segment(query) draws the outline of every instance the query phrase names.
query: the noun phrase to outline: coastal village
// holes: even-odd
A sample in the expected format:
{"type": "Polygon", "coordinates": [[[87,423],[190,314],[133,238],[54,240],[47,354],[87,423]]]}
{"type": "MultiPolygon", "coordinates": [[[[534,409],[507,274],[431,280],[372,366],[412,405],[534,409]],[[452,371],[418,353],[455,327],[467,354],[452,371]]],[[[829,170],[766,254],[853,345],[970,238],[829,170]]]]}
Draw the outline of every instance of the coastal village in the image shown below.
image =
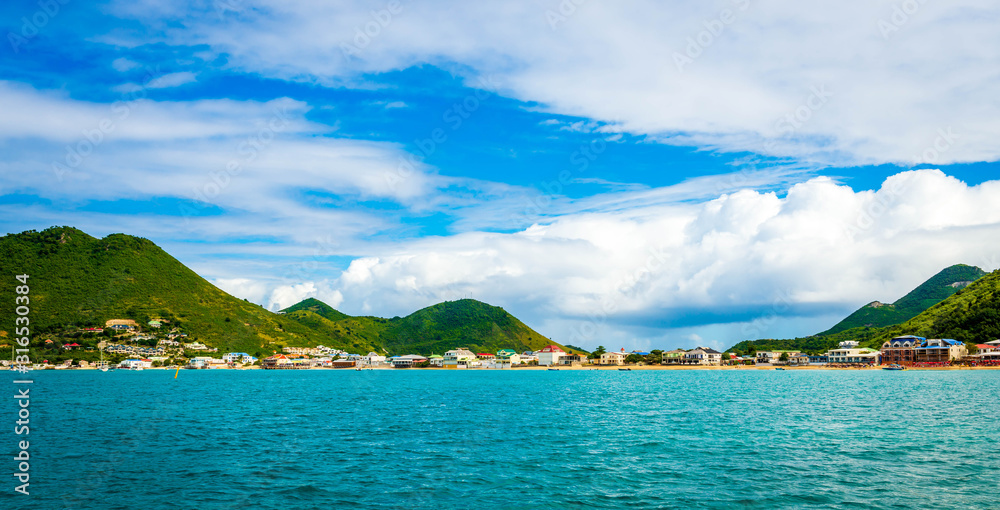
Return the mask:
{"type": "MultiPolygon", "coordinates": [[[[949,339],[930,339],[910,335],[896,337],[883,343],[879,350],[859,346],[858,342],[847,341],[823,354],[811,354],[788,350],[755,351],[743,356],[708,348],[638,351],[607,351],[601,346],[594,353],[570,352],[557,345],[550,345],[536,351],[499,350],[495,352],[474,352],[464,347],[457,347],[440,354],[423,355],[419,354],[353,353],[320,345],[315,347],[286,347],[262,359],[245,352],[225,352],[220,355],[217,349],[197,341],[188,342],[187,335],[176,329],[168,329],[169,321],[153,319],[145,325],[145,332],[134,320],[114,319],[106,321],[105,328],[86,328],[83,333],[97,334],[110,330],[114,337],[97,343],[103,361],[66,360],[54,365],[44,361],[35,365],[34,369],[110,369],[139,370],[156,368],[293,370],[298,369],[400,369],[423,368],[456,369],[507,369],[540,367],[551,370],[579,368],[727,367],[822,368],[870,368],[889,365],[901,368],[927,368],[953,366],[1000,366],[1000,340],[985,341],[971,350],[962,342],[949,339]],[[104,361],[105,356],[116,359],[125,358],[118,362],[104,361]]],[[[63,351],[94,350],[71,341],[61,346],[63,351]]]]}

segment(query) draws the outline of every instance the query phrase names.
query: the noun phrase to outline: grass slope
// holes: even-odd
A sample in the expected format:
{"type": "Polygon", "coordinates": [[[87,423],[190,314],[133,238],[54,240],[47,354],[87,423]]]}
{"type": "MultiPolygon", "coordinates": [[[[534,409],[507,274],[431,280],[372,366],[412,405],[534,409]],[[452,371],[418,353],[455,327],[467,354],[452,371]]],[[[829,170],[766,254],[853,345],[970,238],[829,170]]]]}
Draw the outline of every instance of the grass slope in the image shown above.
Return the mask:
{"type": "Polygon", "coordinates": [[[396,354],[412,353],[425,355],[438,354],[457,347],[466,347],[474,351],[495,353],[498,349],[509,348],[519,351],[540,349],[553,342],[524,324],[501,308],[470,299],[442,303],[428,307],[402,318],[354,317],[323,321],[314,310],[333,310],[336,314],[343,315],[317,300],[309,299],[286,309],[286,316],[330,335],[333,340],[329,345],[349,344],[368,349],[396,354]]]}
{"type": "Polygon", "coordinates": [[[869,304],[856,311],[833,327],[818,335],[829,335],[860,327],[876,328],[900,324],[918,315],[929,308],[951,296],[970,283],[986,275],[985,271],[977,267],[959,264],[944,269],[909,293],[892,304],[887,304],[876,301],[869,304]]]}
{"type": "Polygon", "coordinates": [[[799,350],[812,353],[824,352],[844,340],[857,340],[863,347],[880,348],[883,342],[896,336],[912,334],[929,338],[950,338],[973,344],[1000,338],[1000,271],[995,271],[958,290],[946,299],[932,306],[916,316],[900,324],[877,328],[869,327],[858,327],[828,335],[782,340],[761,340],[740,342],[728,350],[732,352],[745,353],[752,351],[779,349],[799,350]]]}
{"type": "Polygon", "coordinates": [[[980,343],[1000,338],[1000,271],[994,271],[903,324],[883,328],[865,344],[877,348],[887,339],[904,334],[912,334],[929,338],[951,338],[970,344],[980,343]]]}
{"type": "MultiPolygon", "coordinates": [[[[82,326],[104,327],[105,320],[119,318],[134,319],[143,325],[154,317],[169,320],[169,327],[178,327],[190,337],[225,351],[241,351],[262,354],[284,345],[314,345],[326,339],[318,332],[289,318],[269,312],[259,306],[231,296],[214,286],[146,239],[116,233],[99,240],[71,227],[53,227],[40,232],[31,231],[0,237],[0,275],[7,280],[0,287],[0,301],[14,304],[16,280],[13,275],[28,274],[32,332],[38,342],[44,335],[82,326]]],[[[0,344],[4,344],[14,325],[14,314],[2,313],[0,319],[0,344]]]]}

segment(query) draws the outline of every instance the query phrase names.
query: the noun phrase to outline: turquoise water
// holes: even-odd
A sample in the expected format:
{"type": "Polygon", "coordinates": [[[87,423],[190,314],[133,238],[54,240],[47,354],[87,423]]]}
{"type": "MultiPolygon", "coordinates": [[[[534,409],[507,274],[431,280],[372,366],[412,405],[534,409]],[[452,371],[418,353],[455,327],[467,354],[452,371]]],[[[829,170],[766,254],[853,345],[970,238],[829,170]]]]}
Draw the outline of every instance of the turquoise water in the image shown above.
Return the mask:
{"type": "MultiPolygon", "coordinates": [[[[31,496],[14,494],[13,459],[5,462],[0,508],[317,508],[344,507],[457,508],[996,508],[1000,455],[997,429],[999,372],[769,371],[411,371],[182,371],[176,381],[173,372],[34,372],[31,390],[31,496]]],[[[14,399],[6,397],[0,417],[8,460],[16,451],[14,399]]],[[[14,394],[11,373],[2,383],[14,394]]]]}

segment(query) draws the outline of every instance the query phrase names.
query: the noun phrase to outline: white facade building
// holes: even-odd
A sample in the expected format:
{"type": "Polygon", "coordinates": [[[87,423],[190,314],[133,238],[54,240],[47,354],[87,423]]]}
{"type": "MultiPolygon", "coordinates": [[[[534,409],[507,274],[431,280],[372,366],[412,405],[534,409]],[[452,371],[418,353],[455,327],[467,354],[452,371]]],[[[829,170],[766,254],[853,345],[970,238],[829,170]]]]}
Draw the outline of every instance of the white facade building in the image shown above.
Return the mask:
{"type": "Polygon", "coordinates": [[[537,352],[538,360],[538,364],[542,366],[548,366],[557,365],[560,357],[567,353],[557,346],[553,345],[550,345],[537,352]]]}

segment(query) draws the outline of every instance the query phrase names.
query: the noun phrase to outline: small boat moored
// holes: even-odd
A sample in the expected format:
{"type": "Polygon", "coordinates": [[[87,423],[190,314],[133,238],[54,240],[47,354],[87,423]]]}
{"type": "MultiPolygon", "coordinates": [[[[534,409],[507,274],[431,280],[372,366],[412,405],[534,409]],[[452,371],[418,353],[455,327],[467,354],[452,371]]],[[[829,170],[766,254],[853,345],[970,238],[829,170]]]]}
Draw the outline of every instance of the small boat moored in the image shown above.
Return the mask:
{"type": "Polygon", "coordinates": [[[881,368],[884,370],[890,370],[894,371],[905,370],[905,367],[901,365],[893,363],[893,364],[888,365],[881,368]]]}

